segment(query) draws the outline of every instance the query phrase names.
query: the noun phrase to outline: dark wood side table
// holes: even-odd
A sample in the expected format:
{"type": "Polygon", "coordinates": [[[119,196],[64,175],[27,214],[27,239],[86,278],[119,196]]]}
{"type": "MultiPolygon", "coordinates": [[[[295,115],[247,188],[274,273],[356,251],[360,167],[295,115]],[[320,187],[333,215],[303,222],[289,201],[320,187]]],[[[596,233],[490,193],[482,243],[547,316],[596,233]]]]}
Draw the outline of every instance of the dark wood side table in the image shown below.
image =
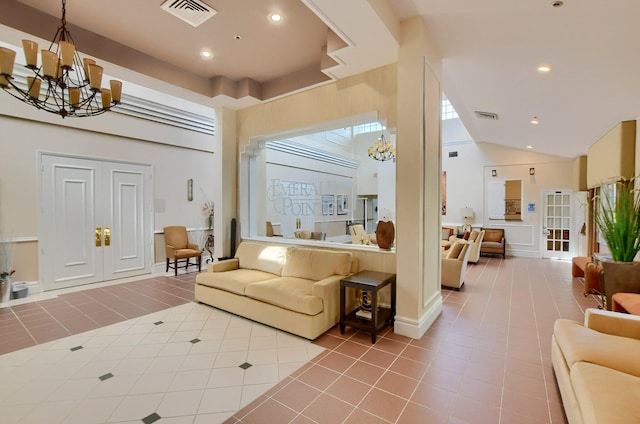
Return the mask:
{"type": "Polygon", "coordinates": [[[341,334],[344,334],[346,325],[353,327],[366,332],[370,332],[372,336],[372,343],[375,343],[377,331],[393,321],[395,316],[396,286],[396,274],[373,271],[362,271],[341,280],[340,289],[340,328],[341,334]],[[357,290],[365,290],[370,292],[371,298],[371,314],[370,318],[366,318],[356,315],[360,308],[346,313],[346,299],[345,292],[347,287],[351,287],[357,290]],[[391,304],[389,308],[378,306],[378,296],[380,290],[390,284],[391,296],[391,304]]]}

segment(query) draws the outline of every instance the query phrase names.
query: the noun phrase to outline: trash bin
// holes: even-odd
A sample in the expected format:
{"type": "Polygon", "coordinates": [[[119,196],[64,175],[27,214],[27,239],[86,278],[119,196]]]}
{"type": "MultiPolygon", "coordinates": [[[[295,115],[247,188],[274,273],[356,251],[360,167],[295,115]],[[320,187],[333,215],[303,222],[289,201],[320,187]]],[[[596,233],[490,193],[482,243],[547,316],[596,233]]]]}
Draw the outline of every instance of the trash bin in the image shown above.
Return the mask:
{"type": "Polygon", "coordinates": [[[14,282],[12,285],[12,298],[14,299],[18,299],[26,297],[28,294],[28,283],[26,282],[14,282]]]}

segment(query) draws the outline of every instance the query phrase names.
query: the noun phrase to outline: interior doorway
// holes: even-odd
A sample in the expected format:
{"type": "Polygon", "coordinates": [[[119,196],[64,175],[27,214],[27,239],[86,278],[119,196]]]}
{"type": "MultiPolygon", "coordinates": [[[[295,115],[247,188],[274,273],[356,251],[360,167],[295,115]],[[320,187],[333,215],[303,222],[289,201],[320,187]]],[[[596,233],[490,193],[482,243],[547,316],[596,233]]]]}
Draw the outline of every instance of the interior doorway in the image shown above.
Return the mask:
{"type": "Polygon", "coordinates": [[[542,244],[543,258],[553,258],[568,259],[572,257],[572,195],[570,191],[564,190],[559,190],[555,191],[543,191],[543,228],[541,244],[542,244]]]}
{"type": "Polygon", "coordinates": [[[152,207],[153,191],[152,168],[148,165],[114,162],[95,159],[42,154],[40,158],[39,201],[39,244],[40,278],[45,290],[62,288],[150,273],[153,265],[153,211],[152,207]]]}

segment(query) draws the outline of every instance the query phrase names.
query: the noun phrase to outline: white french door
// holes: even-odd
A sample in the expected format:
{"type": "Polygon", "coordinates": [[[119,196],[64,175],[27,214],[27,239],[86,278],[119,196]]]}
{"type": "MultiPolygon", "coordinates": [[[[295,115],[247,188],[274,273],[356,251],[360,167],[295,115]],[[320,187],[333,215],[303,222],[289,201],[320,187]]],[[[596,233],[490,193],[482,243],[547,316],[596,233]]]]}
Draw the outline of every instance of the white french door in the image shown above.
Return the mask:
{"type": "Polygon", "coordinates": [[[547,191],[543,192],[543,224],[542,243],[543,258],[552,258],[569,259],[572,255],[571,250],[571,239],[572,195],[571,191],[559,190],[557,191],[547,191]]]}
{"type": "Polygon", "coordinates": [[[40,251],[40,277],[46,290],[61,288],[150,273],[153,261],[152,212],[152,177],[151,166],[42,154],[40,170],[40,224],[39,229],[40,251]]]}

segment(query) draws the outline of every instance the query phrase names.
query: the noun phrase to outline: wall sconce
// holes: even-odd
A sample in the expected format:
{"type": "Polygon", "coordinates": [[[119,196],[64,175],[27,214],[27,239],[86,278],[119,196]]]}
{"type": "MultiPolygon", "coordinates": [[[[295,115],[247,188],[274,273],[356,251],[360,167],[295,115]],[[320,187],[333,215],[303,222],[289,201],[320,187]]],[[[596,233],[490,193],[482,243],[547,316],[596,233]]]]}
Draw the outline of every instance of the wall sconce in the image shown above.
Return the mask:
{"type": "Polygon", "coordinates": [[[496,177],[497,175],[497,170],[493,169],[491,172],[492,177],[496,177]]]}
{"type": "Polygon", "coordinates": [[[530,169],[529,167],[529,175],[535,175],[535,168],[531,167],[530,169]]]}
{"type": "Polygon", "coordinates": [[[187,200],[189,201],[193,201],[193,179],[188,179],[187,182],[187,200]]]}

